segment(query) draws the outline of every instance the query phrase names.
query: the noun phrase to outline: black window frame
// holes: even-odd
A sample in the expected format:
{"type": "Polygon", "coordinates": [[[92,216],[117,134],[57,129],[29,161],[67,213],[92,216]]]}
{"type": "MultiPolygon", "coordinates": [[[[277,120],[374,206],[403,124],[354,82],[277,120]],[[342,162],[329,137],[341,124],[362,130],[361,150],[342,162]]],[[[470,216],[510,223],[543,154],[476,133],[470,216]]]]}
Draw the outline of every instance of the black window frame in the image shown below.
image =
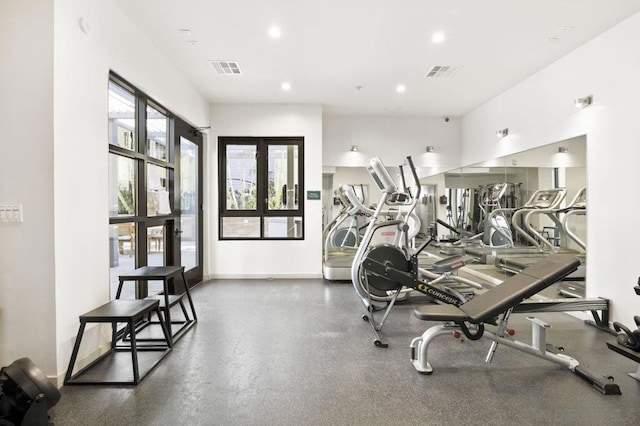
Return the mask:
{"type": "MultiPolygon", "coordinates": [[[[136,162],[136,209],[133,215],[109,216],[109,226],[124,223],[134,223],[136,235],[146,235],[148,227],[156,226],[161,223],[165,223],[169,225],[164,232],[171,233],[180,216],[179,206],[175,202],[174,197],[170,197],[169,201],[171,213],[148,216],[147,203],[147,189],[146,172],[148,165],[154,165],[167,170],[167,187],[171,195],[175,192],[175,177],[177,172],[175,147],[172,142],[174,133],[175,117],[171,112],[114,72],[110,72],[108,79],[110,83],[118,86],[131,94],[135,100],[135,142],[132,150],[108,143],[108,152],[121,157],[131,159],[136,162]],[[163,160],[150,156],[147,151],[147,124],[146,109],[149,105],[167,117],[167,159],[163,160]]],[[[142,238],[136,238],[135,257],[135,267],[147,266],[147,249],[142,238]]],[[[173,263],[173,248],[168,238],[164,253],[164,264],[169,265],[173,263]]]]}
{"type": "Polygon", "coordinates": [[[265,240],[272,241],[276,240],[301,241],[305,239],[305,225],[304,206],[305,202],[304,177],[304,136],[282,137],[241,137],[219,136],[218,141],[218,187],[219,203],[218,240],[223,241],[237,240],[258,241],[265,240]],[[264,201],[268,194],[268,148],[275,145],[295,145],[298,149],[298,204],[297,209],[281,210],[269,210],[266,206],[264,201]],[[257,150],[256,201],[256,210],[251,210],[226,209],[226,187],[227,163],[226,154],[228,145],[255,145],[257,150]],[[223,230],[223,222],[225,217],[258,217],[260,224],[260,237],[224,237],[223,230]],[[265,219],[270,217],[301,217],[301,237],[265,237],[265,219]]]}

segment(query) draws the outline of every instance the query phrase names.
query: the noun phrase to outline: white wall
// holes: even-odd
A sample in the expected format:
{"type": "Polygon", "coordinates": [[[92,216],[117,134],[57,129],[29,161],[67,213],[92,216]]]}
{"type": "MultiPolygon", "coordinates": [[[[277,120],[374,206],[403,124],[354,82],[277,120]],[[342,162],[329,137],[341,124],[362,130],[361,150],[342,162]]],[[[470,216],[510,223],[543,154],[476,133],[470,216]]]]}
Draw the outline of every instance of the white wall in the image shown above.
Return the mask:
{"type": "Polygon", "coordinates": [[[0,140],[0,203],[23,204],[23,223],[0,223],[0,316],[0,366],[5,366],[21,357],[30,357],[38,367],[49,373],[55,372],[55,285],[53,213],[53,126],[53,0],[3,0],[0,4],[0,126],[2,133],[0,140]]]}
{"type": "MultiPolygon", "coordinates": [[[[453,117],[447,123],[440,117],[365,116],[348,116],[327,115],[323,116],[323,166],[336,168],[333,183],[335,189],[342,183],[370,183],[371,202],[376,202],[379,195],[372,180],[364,168],[371,157],[378,156],[388,168],[396,170],[398,166],[404,162],[407,156],[411,155],[422,183],[444,183],[442,172],[459,167],[460,163],[461,120],[453,117]],[[435,152],[429,153],[424,152],[429,145],[435,147],[435,152]],[[350,152],[352,144],[360,147],[358,152],[350,152]]],[[[438,204],[437,218],[446,219],[446,209],[438,204]]],[[[334,217],[338,210],[334,208],[332,213],[334,217]]],[[[437,191],[444,191],[440,186],[437,191]]]]}
{"type": "Polygon", "coordinates": [[[415,166],[421,168],[420,176],[430,175],[459,166],[460,150],[460,119],[453,118],[446,124],[441,117],[356,116],[346,116],[324,115],[323,120],[323,166],[364,167],[372,156],[378,156],[388,167],[401,165],[407,156],[412,156],[415,166]],[[432,153],[425,153],[427,145],[435,146],[436,151],[432,153]],[[358,152],[350,152],[352,144],[360,147],[358,152]]]}
{"type": "MultiPolygon", "coordinates": [[[[209,196],[212,206],[205,214],[210,227],[211,238],[209,255],[206,261],[209,265],[210,276],[214,278],[321,277],[322,225],[322,200],[305,200],[304,240],[286,241],[218,241],[218,178],[216,173],[211,173],[209,178],[212,183],[209,190],[209,196]]],[[[211,123],[209,159],[211,165],[217,165],[217,141],[219,136],[303,136],[305,152],[304,166],[305,180],[305,192],[311,190],[322,191],[322,113],[320,105],[249,105],[245,104],[223,105],[213,104],[211,108],[211,123]]]]}
{"type": "Polygon", "coordinates": [[[55,222],[57,333],[57,372],[61,373],[66,369],[77,330],[78,315],[109,301],[108,204],[108,130],[107,126],[108,106],[107,86],[109,70],[113,70],[173,112],[198,125],[206,125],[209,118],[209,104],[111,1],[89,0],[55,2],[55,48],[54,71],[55,164],[54,168],[55,222]],[[80,31],[79,18],[87,18],[93,30],[88,34],[80,31]]]}
{"type": "Polygon", "coordinates": [[[631,219],[621,226],[612,213],[622,208],[627,212],[640,212],[640,197],[629,187],[635,187],[640,180],[640,169],[637,165],[640,154],[640,124],[637,100],[640,95],[640,59],[636,49],[640,41],[640,14],[637,14],[468,114],[462,120],[462,164],[470,164],[585,134],[587,139],[587,180],[589,203],[587,222],[588,243],[587,266],[587,295],[605,297],[612,300],[612,319],[630,323],[633,315],[638,314],[638,299],[632,288],[640,274],[636,261],[638,253],[636,241],[640,240],[640,229],[631,219]],[[594,95],[594,104],[582,110],[575,110],[573,99],[590,94],[594,95]],[[496,140],[495,129],[509,127],[510,135],[502,140],[496,140]]]}
{"type": "MultiPolygon", "coordinates": [[[[1,224],[0,289],[0,361],[3,366],[21,356],[29,356],[47,375],[61,377],[66,369],[77,330],[79,315],[109,300],[108,206],[107,187],[108,160],[107,151],[107,83],[109,69],[114,70],[171,110],[198,125],[207,125],[209,118],[209,104],[109,0],[69,0],[65,1],[7,0],[0,3],[0,38],[2,48],[0,58],[0,114],[3,131],[0,176],[0,202],[24,204],[24,224],[1,224]],[[78,22],[81,17],[88,18],[93,30],[88,34],[81,32],[78,22]]],[[[97,343],[99,337],[94,332],[93,341],[97,343]]]]}

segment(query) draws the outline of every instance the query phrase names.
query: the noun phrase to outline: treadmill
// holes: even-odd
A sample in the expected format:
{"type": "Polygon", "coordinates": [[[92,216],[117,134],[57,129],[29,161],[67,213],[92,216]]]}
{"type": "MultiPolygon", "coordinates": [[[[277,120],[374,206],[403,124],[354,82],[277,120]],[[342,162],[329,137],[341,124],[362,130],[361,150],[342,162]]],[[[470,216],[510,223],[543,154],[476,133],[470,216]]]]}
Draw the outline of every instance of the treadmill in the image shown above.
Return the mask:
{"type": "Polygon", "coordinates": [[[560,253],[573,254],[582,262],[578,269],[564,279],[558,286],[559,293],[570,297],[585,297],[585,285],[586,267],[585,262],[586,244],[574,233],[570,227],[571,218],[580,215],[586,215],[586,188],[581,188],[567,207],[560,209],[542,209],[525,212],[525,227],[528,231],[527,240],[536,242],[539,252],[528,256],[500,256],[495,259],[495,265],[499,268],[508,272],[517,273],[545,257],[550,253],[560,253]],[[572,240],[580,247],[580,251],[555,246],[541,233],[532,228],[529,220],[533,214],[545,214],[553,220],[557,227],[561,238],[572,240]],[[564,214],[563,220],[558,219],[558,214],[564,214]]]}
{"type": "MultiPolygon", "coordinates": [[[[514,239],[506,230],[499,226],[491,226],[491,229],[485,230],[485,234],[489,232],[493,234],[499,234],[505,243],[501,245],[491,245],[490,242],[497,239],[493,237],[484,245],[480,247],[470,247],[465,250],[467,255],[472,256],[478,263],[489,263],[490,256],[495,258],[513,255],[526,256],[533,256],[541,254],[543,250],[540,243],[528,235],[526,231],[519,226],[518,222],[522,216],[531,214],[535,212],[542,212],[557,209],[560,204],[564,199],[567,191],[563,188],[547,189],[537,190],[524,205],[518,208],[498,208],[493,210],[486,218],[487,223],[491,224],[495,222],[494,218],[499,215],[511,214],[511,223],[517,234],[522,235],[525,239],[533,244],[532,246],[515,246],[514,239]]],[[[525,216],[525,227],[527,222],[526,218],[530,216],[525,216]]]]}

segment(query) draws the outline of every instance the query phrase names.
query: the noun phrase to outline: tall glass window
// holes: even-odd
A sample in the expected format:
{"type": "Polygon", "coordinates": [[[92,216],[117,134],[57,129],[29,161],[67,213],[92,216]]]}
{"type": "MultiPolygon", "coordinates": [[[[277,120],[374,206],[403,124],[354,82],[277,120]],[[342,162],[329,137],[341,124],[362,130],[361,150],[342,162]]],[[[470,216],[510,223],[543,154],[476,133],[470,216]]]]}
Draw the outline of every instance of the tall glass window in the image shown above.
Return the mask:
{"type": "MultiPolygon", "coordinates": [[[[110,275],[111,297],[115,297],[119,275],[144,265],[156,266],[165,264],[168,257],[165,231],[170,220],[174,220],[170,180],[174,177],[174,166],[169,148],[169,115],[159,106],[119,78],[112,76],[108,84],[108,95],[109,181],[108,186],[109,212],[110,275]]],[[[152,293],[157,287],[150,283],[149,288],[152,293]]],[[[132,286],[126,286],[125,291],[130,291],[132,286]]]]}

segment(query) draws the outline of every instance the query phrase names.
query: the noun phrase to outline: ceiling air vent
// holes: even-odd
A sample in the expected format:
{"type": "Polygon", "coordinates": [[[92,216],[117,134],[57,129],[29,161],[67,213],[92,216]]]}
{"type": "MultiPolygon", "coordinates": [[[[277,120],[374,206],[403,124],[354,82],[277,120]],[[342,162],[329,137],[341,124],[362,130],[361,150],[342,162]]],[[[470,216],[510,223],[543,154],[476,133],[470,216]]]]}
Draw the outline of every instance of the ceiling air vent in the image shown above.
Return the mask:
{"type": "Polygon", "coordinates": [[[209,62],[217,72],[218,74],[237,75],[243,74],[242,73],[238,64],[236,61],[218,60],[213,60],[209,62]]]}
{"type": "Polygon", "coordinates": [[[463,66],[445,66],[439,65],[441,66],[434,66],[429,70],[425,76],[425,78],[452,78],[463,66]]]}

